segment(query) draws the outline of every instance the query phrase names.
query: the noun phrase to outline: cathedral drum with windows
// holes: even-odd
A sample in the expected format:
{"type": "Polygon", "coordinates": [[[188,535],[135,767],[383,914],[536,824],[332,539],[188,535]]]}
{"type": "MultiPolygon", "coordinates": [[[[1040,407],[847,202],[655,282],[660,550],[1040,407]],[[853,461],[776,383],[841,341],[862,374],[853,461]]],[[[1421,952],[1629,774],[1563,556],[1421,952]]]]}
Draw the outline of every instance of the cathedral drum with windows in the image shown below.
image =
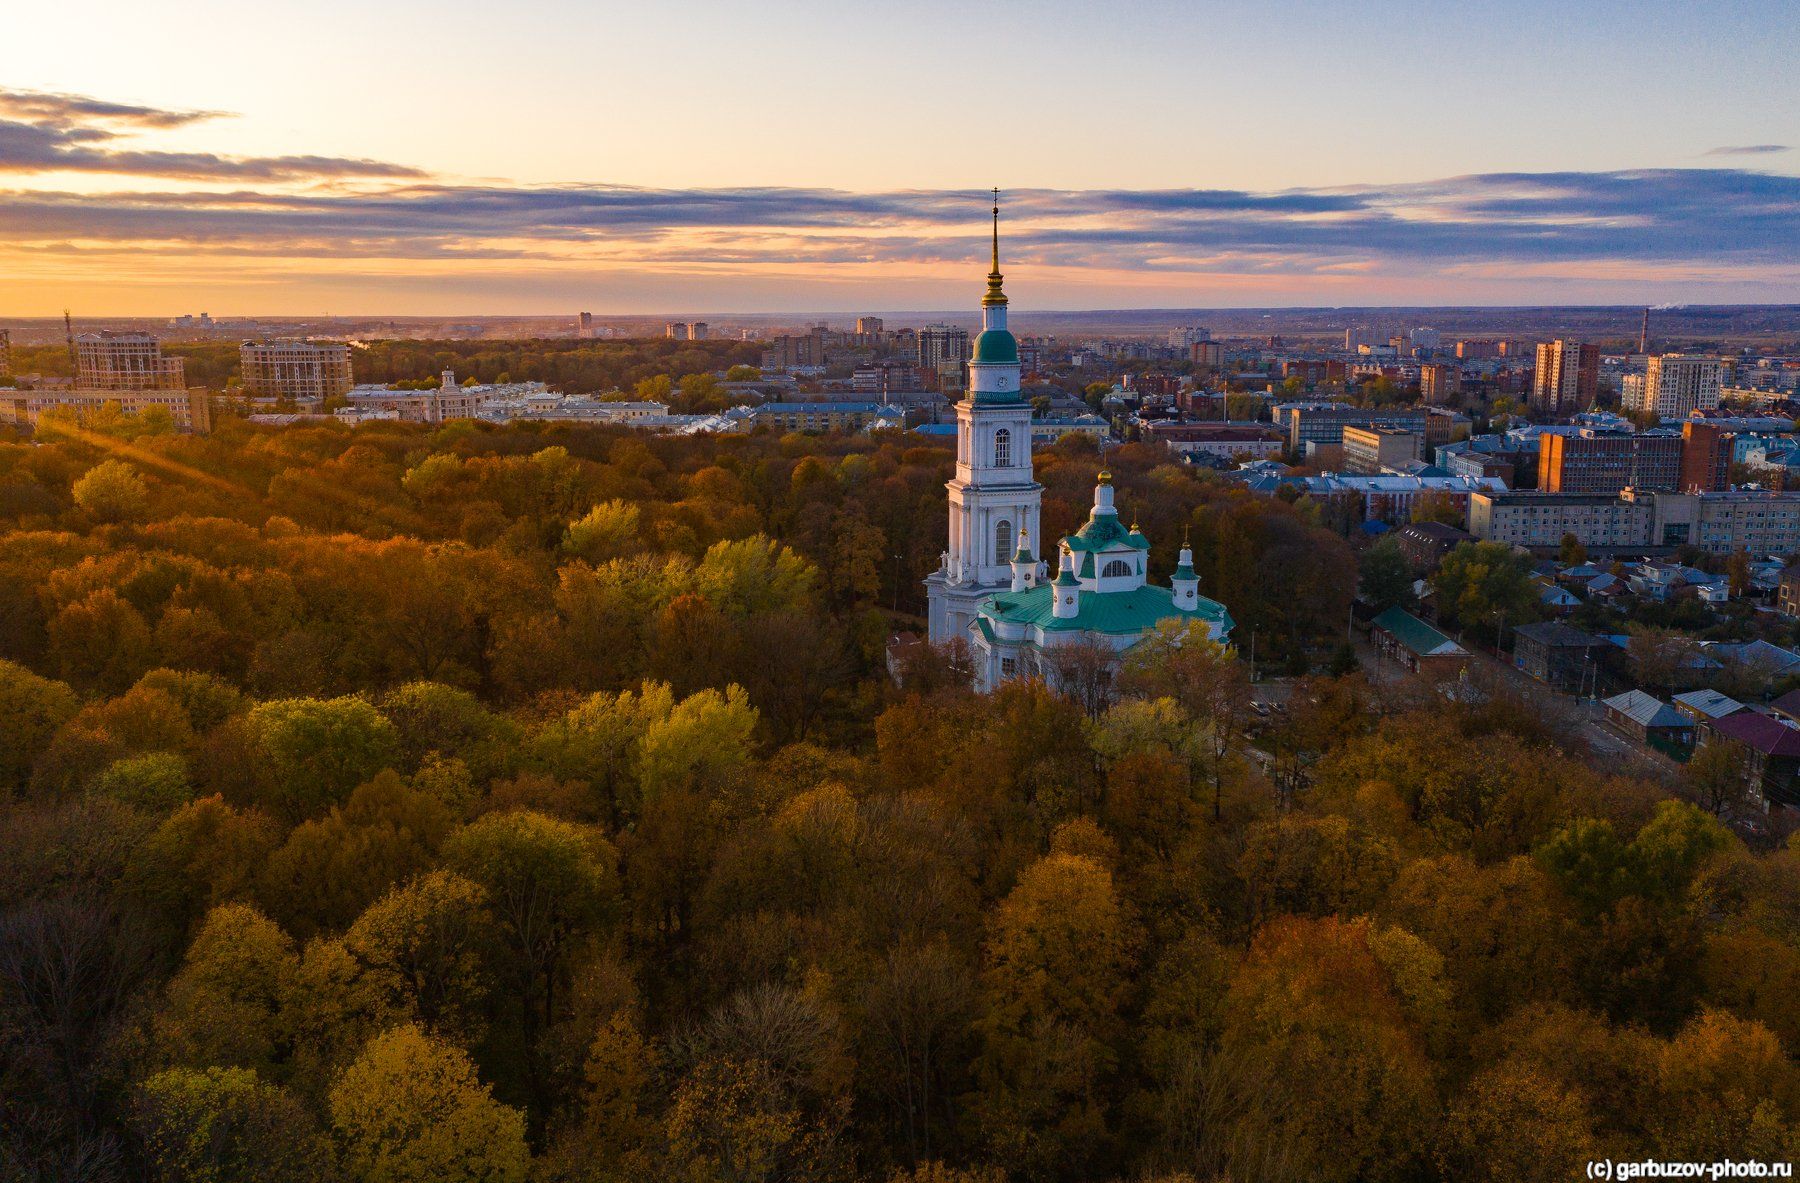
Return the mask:
{"type": "Polygon", "coordinates": [[[1119,523],[1109,475],[1102,472],[1089,522],[1059,544],[1059,575],[1051,582],[1033,551],[1042,492],[1032,473],[1030,406],[1021,393],[1018,345],[1007,327],[1007,306],[998,259],[998,209],[996,204],[992,266],[982,303],[983,329],[973,345],[968,396],[959,406],[955,477],[948,482],[949,544],[939,569],[927,578],[930,642],[966,641],[974,657],[976,686],[985,690],[1012,676],[1039,676],[1055,681],[1054,649],[1083,643],[1120,654],[1165,619],[1202,621],[1213,639],[1226,641],[1232,622],[1223,605],[1199,595],[1190,552],[1184,547],[1168,589],[1147,582],[1148,539],[1119,523]]]}

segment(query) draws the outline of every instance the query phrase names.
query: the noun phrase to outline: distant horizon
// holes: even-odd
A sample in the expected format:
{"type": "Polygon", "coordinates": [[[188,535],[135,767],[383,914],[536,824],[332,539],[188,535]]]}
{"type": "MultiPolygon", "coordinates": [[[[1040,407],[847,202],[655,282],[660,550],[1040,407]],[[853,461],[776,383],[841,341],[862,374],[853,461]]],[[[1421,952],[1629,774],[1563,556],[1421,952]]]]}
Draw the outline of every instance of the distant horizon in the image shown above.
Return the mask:
{"type": "MultiPolygon", "coordinates": [[[[454,320],[571,320],[586,312],[596,319],[706,322],[710,317],[767,320],[787,318],[874,318],[980,317],[978,305],[962,307],[846,310],[815,308],[760,310],[644,310],[624,312],[579,308],[568,311],[333,312],[215,312],[74,313],[75,321],[123,321],[166,320],[207,315],[213,320],[397,320],[434,322],[454,320]]],[[[1690,302],[1662,306],[1631,302],[1532,303],[1354,304],[1168,305],[1013,308],[1015,320],[1028,320],[1034,315],[1066,316],[1228,314],[1266,313],[1543,312],[1570,311],[1639,313],[1647,307],[1653,314],[1703,310],[1800,310],[1800,300],[1790,301],[1690,302]]],[[[62,313],[51,315],[0,315],[0,324],[63,323],[62,313]]]]}

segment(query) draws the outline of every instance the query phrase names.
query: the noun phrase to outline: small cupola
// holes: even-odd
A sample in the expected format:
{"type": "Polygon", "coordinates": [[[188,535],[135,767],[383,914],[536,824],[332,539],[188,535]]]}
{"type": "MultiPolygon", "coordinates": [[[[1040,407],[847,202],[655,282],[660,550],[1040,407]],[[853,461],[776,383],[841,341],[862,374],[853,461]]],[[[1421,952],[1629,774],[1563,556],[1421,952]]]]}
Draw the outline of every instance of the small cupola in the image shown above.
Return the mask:
{"type": "Polygon", "coordinates": [[[1190,612],[1198,610],[1198,590],[1199,578],[1193,566],[1192,552],[1185,534],[1183,544],[1178,556],[1178,564],[1171,578],[1173,607],[1190,612]]]}
{"type": "Polygon", "coordinates": [[[1059,573],[1053,583],[1054,600],[1053,613],[1056,618],[1071,619],[1078,615],[1080,584],[1073,572],[1073,554],[1066,546],[1059,551],[1059,573]]]}
{"type": "Polygon", "coordinates": [[[1037,564],[1030,547],[1028,530],[1022,529],[1019,534],[1018,547],[1011,560],[1011,591],[1018,592],[1028,590],[1036,584],[1037,564]]]}

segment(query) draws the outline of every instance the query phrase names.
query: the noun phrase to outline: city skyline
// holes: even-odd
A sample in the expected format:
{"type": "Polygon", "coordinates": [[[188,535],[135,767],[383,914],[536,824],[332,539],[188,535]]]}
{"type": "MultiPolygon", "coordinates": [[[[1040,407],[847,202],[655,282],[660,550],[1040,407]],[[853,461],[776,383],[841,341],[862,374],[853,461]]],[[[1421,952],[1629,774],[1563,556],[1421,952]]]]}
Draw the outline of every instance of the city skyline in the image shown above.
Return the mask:
{"type": "Polygon", "coordinates": [[[544,314],[581,306],[602,313],[951,308],[966,302],[964,267],[982,256],[986,186],[1003,189],[1008,272],[1040,309],[1220,306],[1791,302],[1800,288],[1799,98],[1753,80],[1774,75],[1800,28],[1793,6],[1746,2],[1698,12],[1670,4],[1551,6],[1220,4],[1204,9],[1138,0],[1105,17],[1060,3],[969,11],[935,2],[880,9],[792,2],[742,11],[708,1],[686,7],[679,28],[651,10],[533,0],[522,19],[491,28],[472,7],[393,3],[367,14],[332,1],[297,16],[279,6],[166,28],[128,22],[123,4],[102,0],[79,39],[43,10],[9,18],[33,53],[0,93],[0,315],[154,315],[204,307],[218,314],[544,314]],[[206,70],[170,70],[171,61],[280,37],[290,54],[217,53],[206,70]]]}

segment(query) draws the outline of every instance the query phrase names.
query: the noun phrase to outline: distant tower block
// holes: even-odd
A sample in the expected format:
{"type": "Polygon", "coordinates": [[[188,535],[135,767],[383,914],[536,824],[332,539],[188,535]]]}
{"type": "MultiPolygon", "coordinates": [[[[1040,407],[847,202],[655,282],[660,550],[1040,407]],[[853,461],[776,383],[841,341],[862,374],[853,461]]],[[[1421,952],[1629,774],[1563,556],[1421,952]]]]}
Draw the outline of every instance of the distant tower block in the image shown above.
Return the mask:
{"type": "Polygon", "coordinates": [[[1651,308],[1645,307],[1642,314],[1640,337],[1638,345],[1638,354],[1643,355],[1649,355],[1649,325],[1651,308]]]}

